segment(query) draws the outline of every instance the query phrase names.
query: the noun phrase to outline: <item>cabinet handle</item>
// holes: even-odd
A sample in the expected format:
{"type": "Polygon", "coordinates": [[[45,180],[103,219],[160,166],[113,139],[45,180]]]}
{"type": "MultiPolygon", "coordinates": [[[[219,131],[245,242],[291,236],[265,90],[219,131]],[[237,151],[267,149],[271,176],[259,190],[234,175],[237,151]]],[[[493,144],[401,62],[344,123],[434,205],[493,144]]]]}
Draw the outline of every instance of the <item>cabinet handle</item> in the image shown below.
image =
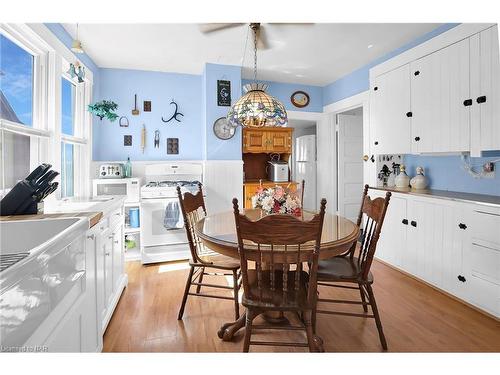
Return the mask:
{"type": "Polygon", "coordinates": [[[416,142],[417,140],[417,142],[420,141],[420,137],[418,136],[414,138],[416,142]]]}
{"type": "Polygon", "coordinates": [[[120,242],[117,240],[115,240],[114,243],[117,244],[120,242]]]}
{"type": "Polygon", "coordinates": [[[111,239],[115,236],[111,235],[107,237],[109,238],[107,239],[111,239]]]}
{"type": "Polygon", "coordinates": [[[365,162],[369,160],[369,156],[368,155],[364,155],[363,157],[363,161],[365,161],[365,162]]]}
{"type": "Polygon", "coordinates": [[[486,96],[481,96],[476,99],[476,100],[478,104],[485,103],[486,101],[486,96]]]}
{"type": "Polygon", "coordinates": [[[116,216],[121,216],[121,213],[115,213],[116,216]]]}
{"type": "Polygon", "coordinates": [[[95,235],[93,234],[90,235],[89,236],[88,234],[87,239],[92,240],[96,239],[95,238],[95,235]]]}
{"type": "Polygon", "coordinates": [[[416,227],[417,227],[417,222],[416,221],[412,221],[410,222],[411,226],[416,227]]]}
{"type": "Polygon", "coordinates": [[[466,282],[466,278],[464,276],[460,275],[457,276],[457,277],[459,281],[464,282],[466,282]]]}
{"type": "Polygon", "coordinates": [[[373,90],[376,91],[378,90],[378,86],[375,86],[373,90]]]}
{"type": "Polygon", "coordinates": [[[110,252],[106,252],[105,255],[105,256],[109,256],[110,254],[110,252]]]}
{"type": "Polygon", "coordinates": [[[402,224],[407,225],[408,225],[408,220],[407,219],[403,219],[402,222],[402,224]]]}
{"type": "Polygon", "coordinates": [[[375,140],[374,145],[378,145],[379,143],[380,142],[376,141],[375,140]]]}
{"type": "Polygon", "coordinates": [[[464,230],[467,229],[467,225],[463,223],[460,223],[458,224],[459,228],[464,230]]]}
{"type": "Polygon", "coordinates": [[[410,111],[411,112],[407,112],[406,115],[408,117],[412,117],[412,112],[410,111]]]}
{"type": "Polygon", "coordinates": [[[472,99],[466,99],[468,100],[464,100],[463,105],[466,106],[471,106],[473,103],[472,99]]]}
{"type": "Polygon", "coordinates": [[[418,70],[414,72],[414,75],[417,76],[420,74],[420,70],[419,72],[418,70]]]}
{"type": "Polygon", "coordinates": [[[375,161],[374,155],[372,155],[370,159],[373,164],[375,161]]]}

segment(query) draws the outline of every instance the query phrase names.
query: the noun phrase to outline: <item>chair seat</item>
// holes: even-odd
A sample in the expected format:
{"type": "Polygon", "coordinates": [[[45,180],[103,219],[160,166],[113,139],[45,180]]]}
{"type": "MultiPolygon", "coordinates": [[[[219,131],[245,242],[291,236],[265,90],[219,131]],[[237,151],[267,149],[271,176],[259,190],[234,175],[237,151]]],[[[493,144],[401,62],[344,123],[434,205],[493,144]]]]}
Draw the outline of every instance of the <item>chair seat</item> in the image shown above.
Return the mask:
{"type": "MultiPolygon", "coordinates": [[[[358,264],[358,258],[354,257],[352,259],[347,256],[343,257],[335,257],[325,260],[319,261],[318,268],[318,273],[317,275],[318,281],[341,281],[354,282],[363,281],[360,276],[361,270],[360,266],[358,264]]],[[[371,272],[369,272],[367,280],[364,282],[373,283],[373,276],[371,272]]]]}
{"type": "Polygon", "coordinates": [[[195,262],[192,260],[190,260],[189,264],[194,266],[201,267],[203,266],[208,267],[229,270],[235,270],[240,268],[240,263],[238,260],[222,255],[208,255],[206,256],[198,256],[204,263],[195,262]]]}
{"type": "Polygon", "coordinates": [[[301,270],[298,291],[295,290],[295,283],[296,271],[288,271],[287,280],[287,291],[284,295],[283,288],[283,271],[275,271],[275,283],[274,290],[271,290],[271,271],[262,271],[261,285],[262,293],[262,298],[260,298],[260,292],[258,286],[258,275],[256,270],[248,270],[248,278],[250,293],[245,290],[242,301],[242,304],[247,307],[252,307],[273,310],[271,309],[281,310],[303,308],[308,308],[307,295],[307,284],[310,276],[305,272],[301,270]]]}

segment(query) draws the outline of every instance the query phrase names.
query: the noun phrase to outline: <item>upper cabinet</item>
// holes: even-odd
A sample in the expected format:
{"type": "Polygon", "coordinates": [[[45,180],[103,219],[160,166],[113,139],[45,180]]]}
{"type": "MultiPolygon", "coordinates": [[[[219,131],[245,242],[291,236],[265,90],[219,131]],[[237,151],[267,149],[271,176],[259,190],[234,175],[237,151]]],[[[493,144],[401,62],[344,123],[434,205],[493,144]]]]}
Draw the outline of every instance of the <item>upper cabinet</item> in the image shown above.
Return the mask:
{"type": "Polygon", "coordinates": [[[497,25],[456,41],[442,47],[437,46],[434,51],[430,51],[428,46],[422,49],[422,54],[413,53],[409,58],[410,62],[375,76],[371,76],[370,87],[370,130],[372,151],[376,154],[470,152],[474,156],[479,156],[483,150],[500,150],[500,63],[497,25]]]}
{"type": "Polygon", "coordinates": [[[500,150],[500,71],[499,48],[498,31],[496,26],[474,35],[470,39],[471,51],[471,69],[470,73],[471,77],[471,97],[473,104],[471,111],[471,153],[474,155],[479,155],[480,151],[491,150],[500,150]]]}
{"type": "Polygon", "coordinates": [[[293,128],[261,128],[259,129],[244,129],[243,134],[243,153],[292,153],[292,136],[293,128]]]}
{"type": "Polygon", "coordinates": [[[376,154],[403,153],[407,153],[411,146],[410,140],[411,132],[411,114],[410,91],[410,69],[409,65],[405,65],[378,77],[372,81],[370,96],[370,122],[372,138],[372,148],[376,154]]]}

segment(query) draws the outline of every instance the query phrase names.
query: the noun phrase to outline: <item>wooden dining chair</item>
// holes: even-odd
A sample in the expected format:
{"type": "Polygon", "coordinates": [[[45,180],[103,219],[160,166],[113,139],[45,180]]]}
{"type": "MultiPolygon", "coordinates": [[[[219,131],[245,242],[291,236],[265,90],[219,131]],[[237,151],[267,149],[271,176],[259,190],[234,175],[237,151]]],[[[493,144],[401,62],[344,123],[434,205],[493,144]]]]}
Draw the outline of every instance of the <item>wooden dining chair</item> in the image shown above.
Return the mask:
{"type": "Polygon", "coordinates": [[[375,318],[381,344],[384,350],[387,350],[387,345],[383,330],[381,321],[372,287],[374,280],[370,269],[376,249],[391,195],[389,191],[384,198],[377,198],[373,200],[368,196],[369,185],[365,185],[362,202],[357,221],[357,225],[362,229],[360,243],[355,242],[348,252],[343,255],[320,261],[318,267],[318,286],[325,286],[359,290],[361,301],[326,299],[319,298],[318,303],[350,304],[363,305],[364,314],[317,309],[313,312],[312,320],[314,331],[316,328],[316,314],[331,314],[369,318],[375,318]],[[372,314],[368,314],[368,306],[371,306],[372,314]],[[356,286],[350,286],[344,284],[356,284],[356,286]]]}
{"type": "Polygon", "coordinates": [[[198,192],[194,195],[189,192],[182,194],[180,187],[177,187],[177,193],[181,209],[184,219],[184,224],[188,240],[191,256],[189,263],[190,269],[180,309],[178,315],[178,320],[182,319],[188,296],[195,296],[221,299],[234,300],[234,313],[236,321],[239,317],[239,299],[238,295],[241,284],[240,277],[240,265],[238,261],[222,255],[203,255],[203,244],[196,234],[194,229],[196,222],[200,219],[200,215],[206,216],[207,214],[203,196],[202,186],[200,182],[198,185],[198,192]],[[233,286],[222,285],[207,283],[203,283],[203,276],[232,276],[233,280],[233,286]],[[207,287],[231,290],[234,293],[232,297],[222,295],[208,294],[201,293],[201,287],[207,287]],[[191,292],[191,286],[196,286],[196,292],[191,292]]]}
{"type": "Polygon", "coordinates": [[[239,213],[238,200],[234,198],[233,203],[244,292],[242,302],[246,309],[246,320],[243,352],[248,352],[250,345],[293,346],[308,347],[310,351],[323,351],[321,339],[313,334],[311,316],[316,303],[317,291],[316,277],[322,230],[326,204],[326,199],[321,200],[321,211],[309,221],[304,221],[290,215],[268,215],[256,221],[252,221],[244,215],[239,213]],[[297,342],[251,341],[251,336],[254,329],[306,330],[307,343],[297,342]],[[253,325],[254,318],[263,313],[271,311],[296,313],[301,319],[301,325],[278,326],[274,325],[253,325]],[[308,265],[308,273],[304,271],[304,265],[308,265]]]}

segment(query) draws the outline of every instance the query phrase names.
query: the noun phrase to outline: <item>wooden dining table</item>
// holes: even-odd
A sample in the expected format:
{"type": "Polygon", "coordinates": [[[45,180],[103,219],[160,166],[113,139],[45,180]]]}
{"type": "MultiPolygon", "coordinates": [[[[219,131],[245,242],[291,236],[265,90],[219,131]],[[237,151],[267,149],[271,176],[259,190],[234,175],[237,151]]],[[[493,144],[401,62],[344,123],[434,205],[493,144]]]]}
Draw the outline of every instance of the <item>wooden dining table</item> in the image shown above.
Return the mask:
{"type": "MultiPolygon", "coordinates": [[[[196,234],[206,247],[218,253],[235,259],[239,259],[238,246],[238,242],[233,211],[229,211],[206,216],[196,223],[195,230],[196,234]]],[[[324,219],[319,259],[327,259],[337,256],[346,252],[358,238],[359,234],[359,227],[354,223],[348,219],[337,214],[326,213],[324,219]]],[[[238,330],[245,326],[246,315],[244,312],[237,321],[223,324],[218,332],[218,336],[225,341],[230,341],[238,330]]],[[[242,212],[250,219],[255,221],[266,215],[261,209],[247,209],[242,212]]],[[[298,218],[307,221],[311,219],[315,212],[304,211],[298,218]]]]}

